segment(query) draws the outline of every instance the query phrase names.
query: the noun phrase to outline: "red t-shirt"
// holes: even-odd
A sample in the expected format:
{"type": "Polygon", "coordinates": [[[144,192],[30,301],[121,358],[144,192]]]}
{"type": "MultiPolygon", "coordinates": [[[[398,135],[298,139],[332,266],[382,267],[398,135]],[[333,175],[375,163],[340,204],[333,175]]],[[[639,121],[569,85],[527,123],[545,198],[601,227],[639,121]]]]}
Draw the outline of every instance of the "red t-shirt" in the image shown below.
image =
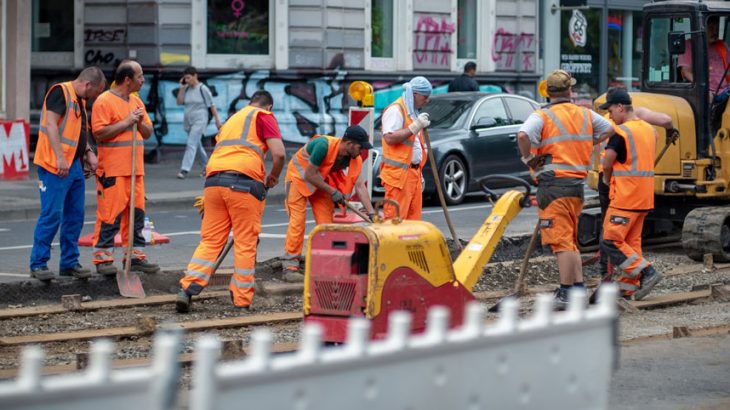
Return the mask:
{"type": "Polygon", "coordinates": [[[277,123],[273,113],[268,114],[260,113],[257,117],[256,125],[257,129],[257,135],[264,139],[277,138],[281,139],[280,131],[277,123]]]}

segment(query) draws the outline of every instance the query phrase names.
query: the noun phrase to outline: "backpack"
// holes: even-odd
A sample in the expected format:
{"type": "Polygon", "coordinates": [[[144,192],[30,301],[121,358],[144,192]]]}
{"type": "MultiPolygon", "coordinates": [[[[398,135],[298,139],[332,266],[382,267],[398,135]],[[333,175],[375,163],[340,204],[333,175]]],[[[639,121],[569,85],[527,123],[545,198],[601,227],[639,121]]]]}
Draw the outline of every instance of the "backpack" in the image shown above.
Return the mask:
{"type": "MultiPolygon", "coordinates": [[[[202,84],[201,83],[201,87],[199,88],[203,102],[205,103],[207,102],[206,99],[205,95],[203,92],[203,87],[206,85],[202,84]]],[[[212,119],[214,115],[213,114],[212,108],[210,107],[207,107],[209,115],[208,121],[208,125],[212,119]]],[[[212,100],[211,102],[211,106],[212,106],[212,100]]],[[[212,91],[211,94],[212,96],[212,91]]]]}

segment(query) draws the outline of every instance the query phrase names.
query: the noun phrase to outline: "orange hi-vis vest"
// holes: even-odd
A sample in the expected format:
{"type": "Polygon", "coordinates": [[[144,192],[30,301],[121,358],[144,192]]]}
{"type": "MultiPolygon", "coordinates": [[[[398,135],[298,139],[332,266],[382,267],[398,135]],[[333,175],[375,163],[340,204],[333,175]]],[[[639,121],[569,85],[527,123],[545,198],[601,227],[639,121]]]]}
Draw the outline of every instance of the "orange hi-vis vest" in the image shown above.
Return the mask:
{"type": "MultiPolygon", "coordinates": [[[[362,169],[362,157],[351,158],[347,170],[347,175],[340,174],[340,170],[334,171],[332,169],[336,162],[342,138],[327,136],[319,136],[327,139],[328,145],[327,155],[319,166],[318,171],[323,178],[330,184],[334,184],[337,189],[345,195],[351,193],[362,169]],[[333,173],[338,174],[331,178],[327,178],[333,173]]],[[[309,163],[310,155],[306,150],[307,144],[299,149],[288,165],[285,182],[291,182],[292,184],[302,196],[307,197],[311,196],[317,188],[305,179],[305,169],[309,163]]]]}
{"type": "MultiPolygon", "coordinates": [[[[66,105],[66,111],[63,117],[59,119],[58,126],[61,147],[66,163],[70,166],[76,152],[80,137],[82,122],[82,115],[87,116],[84,107],[79,106],[77,97],[72,82],[66,82],[54,85],[48,90],[45,99],[55,87],[62,87],[66,105]]],[[[52,173],[57,173],[57,158],[49,139],[47,128],[47,110],[45,100],[41,114],[39,134],[34,160],[34,163],[52,173]]],[[[86,132],[88,132],[88,118],[85,116],[87,127],[86,132]]],[[[82,100],[83,105],[86,100],[82,100]]]]}
{"type": "Polygon", "coordinates": [[[543,155],[547,157],[543,166],[537,168],[534,172],[535,179],[544,182],[555,179],[566,178],[573,178],[584,179],[587,175],[590,165],[593,148],[593,128],[590,113],[585,109],[567,102],[550,105],[537,111],[543,120],[543,125],[540,144],[531,144],[531,153],[538,155],[543,155]]]}
{"type": "Polygon", "coordinates": [[[617,127],[616,131],[624,140],[626,148],[626,161],[622,164],[616,161],[613,166],[613,177],[611,178],[609,196],[612,207],[625,210],[649,210],[654,208],[654,155],[656,148],[655,130],[648,122],[638,119],[627,121],[617,127]]]}
{"type": "MultiPolygon", "coordinates": [[[[709,45],[715,49],[715,50],[720,56],[722,60],[723,64],[723,68],[728,66],[728,55],[726,45],[724,40],[718,40],[709,45]]],[[[730,72],[725,77],[726,82],[730,83],[730,72]]],[[[716,90],[709,90],[713,92],[716,90]]]]}
{"type": "MultiPolygon", "coordinates": [[[[419,173],[425,164],[426,154],[422,137],[419,131],[418,136],[414,135],[410,136],[400,144],[389,144],[382,138],[383,159],[381,163],[381,171],[380,176],[383,183],[400,189],[404,187],[408,170],[411,166],[413,151],[413,146],[416,141],[420,144],[423,159],[419,165],[419,173]]],[[[404,100],[401,97],[387,107],[384,111],[394,105],[398,107],[404,120],[404,124],[403,128],[407,128],[413,121],[408,115],[404,100]]]]}
{"type": "Polygon", "coordinates": [[[270,112],[254,106],[248,105],[229,118],[220,130],[217,143],[208,163],[206,170],[207,176],[220,172],[230,171],[242,173],[251,178],[263,183],[265,175],[264,157],[268,150],[268,146],[263,138],[257,134],[256,119],[259,114],[270,114],[270,112]]]}
{"type": "MultiPolygon", "coordinates": [[[[131,164],[133,127],[131,126],[112,138],[97,142],[98,156],[98,162],[97,175],[116,176],[130,176],[132,172],[131,164]]],[[[144,104],[139,97],[130,94],[126,100],[108,89],[96,99],[92,116],[101,112],[113,112],[111,124],[124,120],[132,110],[141,109],[146,113],[144,104]]],[[[135,167],[137,176],[144,176],[144,141],[138,129],[135,144],[137,150],[135,167]]],[[[97,123],[92,118],[92,125],[97,123]]]]}

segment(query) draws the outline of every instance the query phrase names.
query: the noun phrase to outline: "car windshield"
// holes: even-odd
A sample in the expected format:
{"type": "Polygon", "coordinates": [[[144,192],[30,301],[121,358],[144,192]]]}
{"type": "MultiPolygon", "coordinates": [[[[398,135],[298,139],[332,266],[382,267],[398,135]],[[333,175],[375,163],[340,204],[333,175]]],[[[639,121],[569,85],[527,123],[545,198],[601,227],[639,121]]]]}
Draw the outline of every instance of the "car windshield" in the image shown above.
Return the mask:
{"type": "Polygon", "coordinates": [[[465,99],[439,98],[441,99],[432,99],[423,107],[422,111],[429,113],[431,123],[429,128],[436,128],[443,129],[459,127],[466,120],[467,114],[475,100],[465,99]]]}

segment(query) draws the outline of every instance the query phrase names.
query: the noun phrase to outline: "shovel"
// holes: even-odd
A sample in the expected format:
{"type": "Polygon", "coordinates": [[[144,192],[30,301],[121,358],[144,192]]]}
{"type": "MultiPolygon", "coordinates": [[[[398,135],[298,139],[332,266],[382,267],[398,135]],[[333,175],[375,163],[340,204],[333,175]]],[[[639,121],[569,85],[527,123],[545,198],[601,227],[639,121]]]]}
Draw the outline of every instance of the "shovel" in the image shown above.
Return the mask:
{"type": "Polygon", "coordinates": [[[132,158],[131,181],[131,187],[129,211],[129,222],[128,241],[124,268],[122,272],[117,273],[116,278],[119,291],[121,296],[132,298],[145,298],[145,292],[142,285],[141,280],[137,274],[130,271],[134,240],[135,210],[136,164],[136,148],[137,124],[135,123],[132,130],[132,158]]]}
{"type": "Polygon", "coordinates": [[[344,203],[346,207],[352,211],[354,213],[365,221],[369,223],[370,223],[374,222],[369,218],[369,216],[362,212],[354,206],[353,206],[350,202],[346,201],[344,203]]]}
{"type": "Polygon", "coordinates": [[[537,243],[537,238],[540,231],[540,222],[538,221],[532,235],[517,278],[514,285],[512,294],[509,295],[503,298],[490,308],[487,310],[490,312],[497,312],[501,303],[508,298],[518,297],[523,296],[526,292],[525,280],[527,268],[529,263],[529,259],[535,248],[537,243]]]}

